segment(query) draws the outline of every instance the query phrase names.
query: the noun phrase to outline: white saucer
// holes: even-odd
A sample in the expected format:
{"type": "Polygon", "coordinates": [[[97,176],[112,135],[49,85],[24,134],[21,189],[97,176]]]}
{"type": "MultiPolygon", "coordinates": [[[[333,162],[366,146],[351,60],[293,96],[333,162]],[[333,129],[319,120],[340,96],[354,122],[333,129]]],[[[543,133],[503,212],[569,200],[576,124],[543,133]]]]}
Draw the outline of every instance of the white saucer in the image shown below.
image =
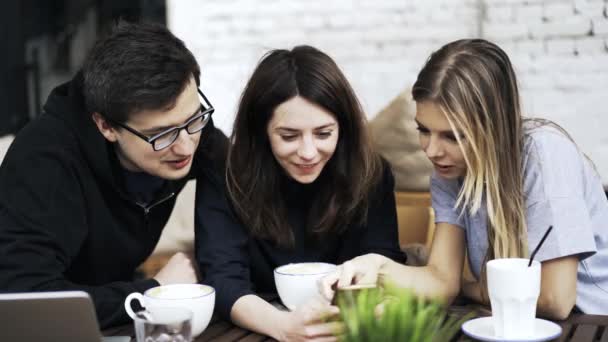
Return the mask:
{"type": "Polygon", "coordinates": [[[463,332],[467,335],[478,340],[485,341],[516,341],[520,342],[529,341],[545,341],[553,339],[557,337],[561,334],[562,330],[560,326],[553,322],[537,318],[535,320],[535,331],[534,336],[523,338],[510,339],[495,337],[492,316],[473,319],[466,322],[462,325],[463,332]]]}

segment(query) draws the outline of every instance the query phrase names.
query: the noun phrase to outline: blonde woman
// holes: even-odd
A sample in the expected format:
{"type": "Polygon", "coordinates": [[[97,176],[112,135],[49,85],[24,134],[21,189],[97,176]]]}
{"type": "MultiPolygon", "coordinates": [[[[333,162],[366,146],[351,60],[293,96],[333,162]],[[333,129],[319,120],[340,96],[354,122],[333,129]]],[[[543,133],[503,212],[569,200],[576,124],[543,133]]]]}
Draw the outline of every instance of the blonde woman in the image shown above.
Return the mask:
{"type": "Polygon", "coordinates": [[[432,204],[436,215],[436,230],[428,264],[424,267],[412,267],[401,265],[379,255],[368,254],[344,263],[338,272],[326,278],[322,285],[325,296],[332,296],[332,285],[342,286],[352,283],[373,282],[387,278],[401,286],[414,288],[420,294],[452,299],[460,293],[479,302],[488,304],[484,265],[487,260],[508,257],[527,257],[550,225],[555,227],[534,259],[542,262],[541,291],[538,303],[538,315],[555,319],[563,319],[575,308],[586,313],[608,314],[608,204],[600,179],[591,163],[561,128],[547,121],[522,118],[516,78],[508,57],[498,46],[485,40],[476,39],[451,42],[433,53],[419,74],[413,89],[413,96],[417,106],[416,120],[420,134],[421,147],[435,166],[431,181],[432,204]],[[468,261],[476,280],[468,283],[461,280],[465,249],[468,253],[468,261]]]}

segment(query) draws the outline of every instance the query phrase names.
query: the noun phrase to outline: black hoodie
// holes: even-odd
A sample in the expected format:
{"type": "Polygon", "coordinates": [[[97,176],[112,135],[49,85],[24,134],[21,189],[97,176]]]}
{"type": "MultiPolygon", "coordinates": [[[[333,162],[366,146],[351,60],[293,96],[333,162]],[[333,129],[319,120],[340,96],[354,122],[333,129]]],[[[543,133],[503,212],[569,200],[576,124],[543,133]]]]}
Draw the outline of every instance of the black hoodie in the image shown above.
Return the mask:
{"type": "Polygon", "coordinates": [[[0,169],[0,292],[83,290],[89,293],[93,299],[102,329],[129,321],[122,304],[126,296],[133,291],[141,292],[159,284],[153,279],[133,281],[134,271],[152,252],[175,204],[175,198],[189,178],[197,178],[198,182],[216,182],[224,163],[227,144],[227,138],[210,123],[203,130],[190,175],[184,179],[166,182],[154,200],[147,206],[137,204],[127,192],[123,180],[123,171],[112,147],[100,133],[84,108],[82,93],[82,77],[79,73],[73,80],[54,89],[48,99],[42,114],[19,132],[8,151],[0,169]]]}

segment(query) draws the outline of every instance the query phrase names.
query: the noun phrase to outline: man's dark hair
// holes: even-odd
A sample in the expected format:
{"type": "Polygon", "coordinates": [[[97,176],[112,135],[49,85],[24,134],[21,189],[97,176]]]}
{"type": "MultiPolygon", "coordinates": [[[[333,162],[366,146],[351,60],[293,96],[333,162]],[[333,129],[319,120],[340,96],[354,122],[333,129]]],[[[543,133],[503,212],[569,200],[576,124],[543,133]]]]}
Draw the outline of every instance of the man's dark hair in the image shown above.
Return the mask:
{"type": "Polygon", "coordinates": [[[381,158],[372,149],[366,128],[366,118],[358,100],[348,81],[334,61],[326,54],[311,46],[298,46],[291,50],[274,50],[265,55],[256,67],[243,92],[233,127],[227,170],[227,188],[237,215],[247,226],[254,237],[271,240],[282,246],[293,246],[294,236],[288,222],[285,202],[280,187],[285,173],[272,154],[267,128],[275,109],[281,104],[297,96],[301,97],[333,114],[339,125],[339,135],[336,150],[317,181],[322,186],[310,205],[308,232],[317,236],[343,232],[350,224],[361,224],[367,220],[368,197],[382,178],[381,158]]]}
{"type": "Polygon", "coordinates": [[[186,47],[183,41],[174,36],[166,27],[156,24],[119,22],[107,37],[98,41],[92,49],[83,67],[84,87],[83,91],[88,114],[99,113],[118,123],[125,123],[131,114],[142,110],[171,109],[177,98],[186,87],[192,76],[199,85],[200,69],[193,55],[186,47]]]}

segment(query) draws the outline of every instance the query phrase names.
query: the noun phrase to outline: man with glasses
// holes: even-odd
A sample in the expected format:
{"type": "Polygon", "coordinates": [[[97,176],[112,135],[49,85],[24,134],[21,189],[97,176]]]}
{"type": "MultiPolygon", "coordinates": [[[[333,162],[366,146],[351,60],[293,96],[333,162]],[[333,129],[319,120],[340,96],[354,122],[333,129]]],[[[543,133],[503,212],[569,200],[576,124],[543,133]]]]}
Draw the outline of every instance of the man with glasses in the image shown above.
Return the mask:
{"type": "Polygon", "coordinates": [[[122,303],[129,292],[142,292],[160,284],[198,282],[196,270],[190,259],[181,253],[176,254],[160,272],[151,279],[133,280],[134,271],[152,252],[173,209],[176,197],[189,179],[196,178],[199,184],[220,184],[228,139],[213,126],[212,116],[214,109],[199,87],[200,68],[192,54],[181,41],[162,26],[120,23],[105,39],[98,41],[91,51],[81,71],[69,82],[54,89],[45,104],[43,113],[20,132],[10,148],[0,169],[0,292],[86,290],[93,299],[102,328],[129,322],[122,303]]]}

